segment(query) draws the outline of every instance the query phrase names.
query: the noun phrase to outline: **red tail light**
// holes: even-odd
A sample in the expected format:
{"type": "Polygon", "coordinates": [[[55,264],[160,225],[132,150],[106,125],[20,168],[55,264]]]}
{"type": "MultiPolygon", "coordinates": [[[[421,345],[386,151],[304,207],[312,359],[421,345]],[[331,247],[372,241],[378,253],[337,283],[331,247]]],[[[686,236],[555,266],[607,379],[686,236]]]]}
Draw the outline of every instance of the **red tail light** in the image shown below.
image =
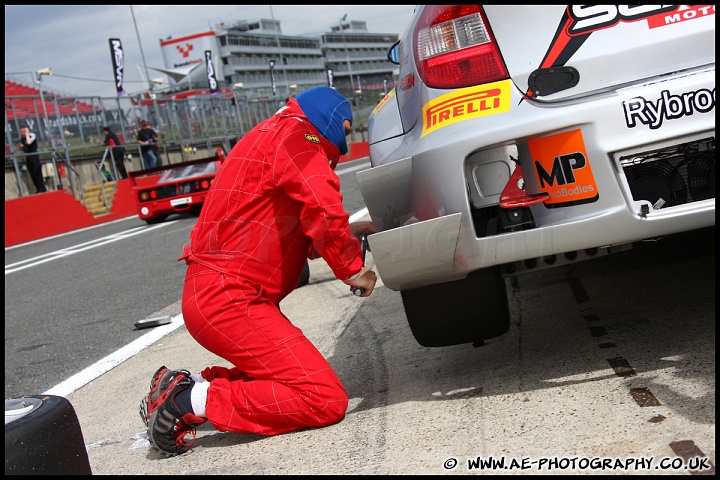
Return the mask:
{"type": "Polygon", "coordinates": [[[419,76],[429,88],[458,88],[492,82],[508,78],[507,70],[482,9],[479,5],[427,5],[414,30],[414,38],[416,43],[415,58],[419,76]]]}

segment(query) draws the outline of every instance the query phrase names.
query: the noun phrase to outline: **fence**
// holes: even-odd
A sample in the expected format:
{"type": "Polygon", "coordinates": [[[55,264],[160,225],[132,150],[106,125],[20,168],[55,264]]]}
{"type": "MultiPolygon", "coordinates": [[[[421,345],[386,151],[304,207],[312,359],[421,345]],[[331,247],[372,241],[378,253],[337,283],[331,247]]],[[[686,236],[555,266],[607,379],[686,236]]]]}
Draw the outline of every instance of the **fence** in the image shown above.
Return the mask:
{"type": "MultiPolygon", "coordinates": [[[[27,124],[38,137],[39,151],[48,190],[65,189],[79,199],[85,187],[103,182],[107,171],[116,179],[119,175],[103,144],[102,128],[108,126],[116,133],[130,157],[125,159],[127,171],[142,169],[142,155],[136,139],[136,132],[141,121],[148,121],[158,133],[160,159],[164,165],[211,155],[219,145],[229,150],[249,129],[270,116],[287,101],[288,96],[258,97],[249,92],[224,90],[218,95],[201,94],[182,98],[161,97],[107,98],[92,97],[67,99],[54,94],[45,94],[44,99],[30,91],[9,96],[6,81],[5,148],[5,201],[35,192],[24,162],[25,155],[18,147],[20,125],[27,124]]],[[[353,110],[353,131],[349,142],[366,141],[368,119],[372,110],[384,95],[383,91],[365,90],[362,95],[355,95],[350,99],[353,110]]]]}

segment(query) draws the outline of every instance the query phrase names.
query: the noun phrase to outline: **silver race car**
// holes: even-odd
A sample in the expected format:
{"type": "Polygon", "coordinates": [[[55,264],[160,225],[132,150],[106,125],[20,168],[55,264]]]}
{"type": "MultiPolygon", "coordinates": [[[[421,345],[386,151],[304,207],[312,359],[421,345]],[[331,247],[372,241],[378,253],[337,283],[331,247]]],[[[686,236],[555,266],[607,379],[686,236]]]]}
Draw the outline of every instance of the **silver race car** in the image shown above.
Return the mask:
{"type": "Polygon", "coordinates": [[[633,242],[715,225],[715,5],[519,5],[417,5],[414,18],[387,57],[398,65],[396,86],[375,108],[369,122],[370,168],[357,174],[364,200],[379,232],[367,238],[378,273],[387,287],[400,293],[412,333],[422,346],[442,346],[483,341],[507,333],[510,318],[504,277],[586,259],[631,246],[633,242]]]}

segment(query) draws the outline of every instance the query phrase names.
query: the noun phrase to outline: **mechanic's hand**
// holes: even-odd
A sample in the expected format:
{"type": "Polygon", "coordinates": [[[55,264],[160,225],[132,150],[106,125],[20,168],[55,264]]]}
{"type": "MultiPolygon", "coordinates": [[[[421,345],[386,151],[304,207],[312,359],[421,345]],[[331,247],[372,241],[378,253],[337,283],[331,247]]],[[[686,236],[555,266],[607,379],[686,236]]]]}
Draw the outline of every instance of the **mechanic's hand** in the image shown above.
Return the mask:
{"type": "Polygon", "coordinates": [[[378,232],[373,223],[369,221],[361,221],[359,222],[354,222],[349,224],[351,235],[359,239],[360,236],[364,234],[372,234],[378,232]]]}
{"type": "Polygon", "coordinates": [[[372,292],[377,281],[377,277],[374,271],[363,266],[360,274],[357,278],[343,281],[345,284],[350,286],[350,291],[353,292],[356,287],[363,288],[363,293],[359,296],[364,297],[368,297],[372,292]]]}

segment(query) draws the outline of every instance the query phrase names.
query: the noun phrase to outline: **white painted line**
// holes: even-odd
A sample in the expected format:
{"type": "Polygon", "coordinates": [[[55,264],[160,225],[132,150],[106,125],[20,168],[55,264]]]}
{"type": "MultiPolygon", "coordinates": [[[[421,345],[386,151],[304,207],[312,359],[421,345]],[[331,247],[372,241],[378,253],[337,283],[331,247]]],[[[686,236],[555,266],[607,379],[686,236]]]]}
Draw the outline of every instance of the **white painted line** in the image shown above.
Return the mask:
{"type": "Polygon", "coordinates": [[[149,232],[155,229],[164,227],[177,221],[176,220],[149,227],[139,227],[130,231],[116,234],[53,252],[5,266],[5,275],[61,258],[88,250],[140,234],[149,232]],[[17,266],[17,268],[11,268],[17,266]]]}
{"type": "Polygon", "coordinates": [[[365,169],[369,166],[369,163],[365,163],[363,164],[346,168],[342,170],[336,172],[338,176],[339,176],[346,173],[351,173],[358,170],[365,169]]]}
{"type": "MultiPolygon", "coordinates": [[[[44,395],[53,395],[65,397],[132,357],[165,336],[171,333],[184,324],[184,318],[181,314],[172,318],[169,324],[153,328],[151,331],[117,351],[111,354],[59,384],[44,393],[44,395]]],[[[353,222],[367,214],[369,209],[365,208],[350,216],[349,221],[353,222]]]]}
{"type": "Polygon", "coordinates": [[[178,328],[184,325],[184,320],[182,314],[172,318],[171,323],[156,328],[117,351],[111,354],[59,384],[44,393],[44,395],[53,395],[65,397],[138,353],[178,328]]]}
{"type": "Polygon", "coordinates": [[[59,234],[52,236],[46,237],[7,247],[5,247],[5,251],[11,250],[20,247],[37,243],[48,240],[54,239],[65,236],[75,233],[93,229],[115,223],[138,218],[138,215],[133,215],[120,219],[114,220],[109,222],[105,222],[87,227],[59,234]]]}
{"type": "Polygon", "coordinates": [[[368,209],[364,208],[349,217],[349,222],[354,222],[363,217],[368,213],[368,209]]]}

